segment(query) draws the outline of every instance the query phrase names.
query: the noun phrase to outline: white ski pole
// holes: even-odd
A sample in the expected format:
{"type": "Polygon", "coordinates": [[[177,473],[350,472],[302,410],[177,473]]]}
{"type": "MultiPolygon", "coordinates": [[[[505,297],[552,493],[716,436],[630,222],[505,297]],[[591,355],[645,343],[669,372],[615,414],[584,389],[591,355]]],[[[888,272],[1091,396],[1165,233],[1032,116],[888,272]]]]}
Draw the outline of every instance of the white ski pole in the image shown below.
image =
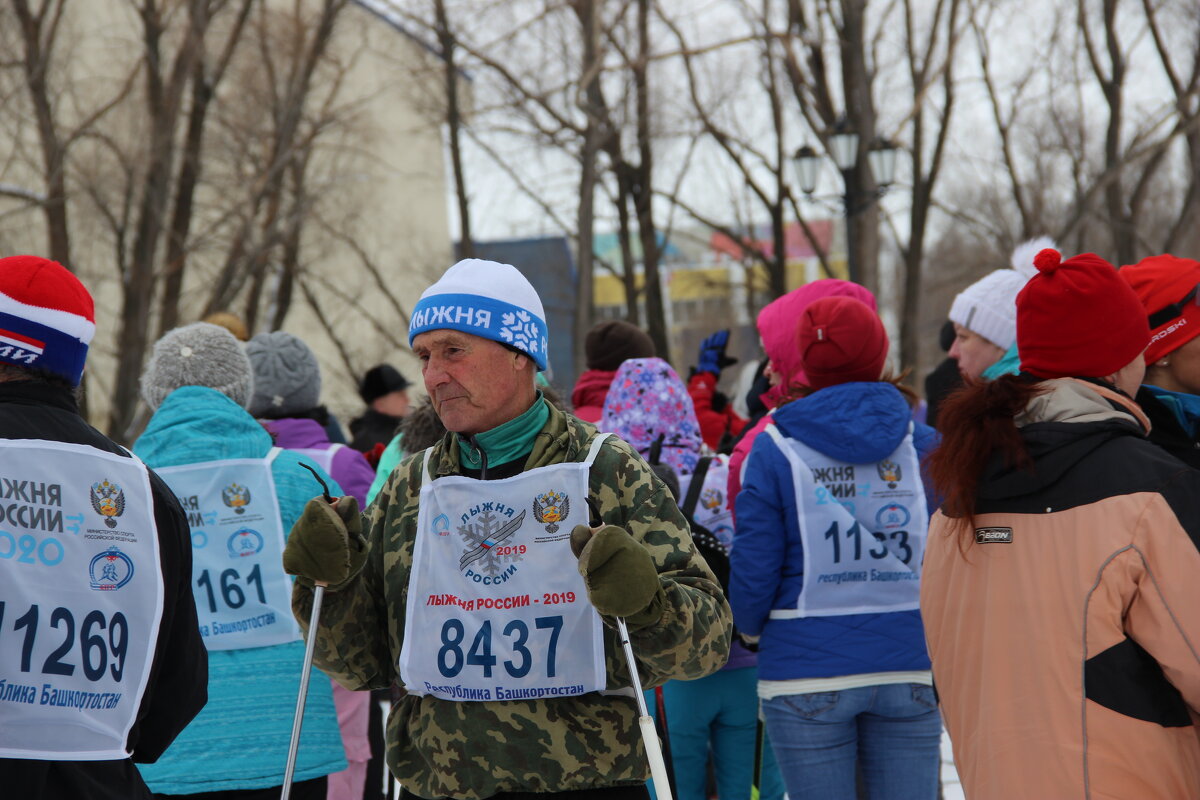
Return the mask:
{"type": "Polygon", "coordinates": [[[313,602],[309,624],[309,628],[291,737],[281,796],[281,800],[289,800],[297,758],[304,711],[310,678],[320,613],[326,583],[316,582],[313,591],[313,602]]]}
{"type": "Polygon", "coordinates": [[[655,793],[658,800],[672,800],[671,790],[665,763],[653,721],[646,704],[642,687],[635,661],[628,630],[625,620],[619,616],[616,620],[627,662],[639,712],[639,725],[650,766],[655,793]]]}

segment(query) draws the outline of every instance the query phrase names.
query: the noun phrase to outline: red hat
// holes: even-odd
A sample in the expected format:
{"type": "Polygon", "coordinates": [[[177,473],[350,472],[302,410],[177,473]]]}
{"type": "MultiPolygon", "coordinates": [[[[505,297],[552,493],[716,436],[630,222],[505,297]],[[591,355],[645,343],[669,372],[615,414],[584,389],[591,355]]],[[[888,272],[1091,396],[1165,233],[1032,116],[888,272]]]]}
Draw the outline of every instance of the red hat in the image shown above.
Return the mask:
{"type": "Polygon", "coordinates": [[[809,387],[817,389],[848,382],[871,382],[880,380],[889,347],[887,334],[878,315],[863,302],[847,296],[833,296],[816,300],[805,308],[798,323],[798,344],[803,368],[809,387]]]}
{"type": "Polygon", "coordinates": [[[0,361],[32,369],[43,369],[66,378],[77,386],[81,377],[88,347],[95,330],[93,301],[91,295],[74,274],[56,262],[36,256],[20,255],[0,259],[0,361]]]}
{"type": "Polygon", "coordinates": [[[1160,359],[1200,334],[1200,306],[1198,306],[1197,287],[1200,283],[1200,262],[1164,254],[1146,258],[1136,264],[1122,267],[1118,272],[1131,287],[1140,300],[1149,319],[1152,335],[1146,354],[1147,364],[1160,359]]]}
{"type": "Polygon", "coordinates": [[[1070,377],[1106,377],[1128,365],[1145,350],[1150,338],[1145,310],[1129,285],[1121,278],[1113,265],[1093,253],[1082,254],[1063,261],[1059,251],[1044,248],[1033,260],[1038,272],[1017,296],[1017,341],[1022,370],[1041,378],[1070,377]]]}

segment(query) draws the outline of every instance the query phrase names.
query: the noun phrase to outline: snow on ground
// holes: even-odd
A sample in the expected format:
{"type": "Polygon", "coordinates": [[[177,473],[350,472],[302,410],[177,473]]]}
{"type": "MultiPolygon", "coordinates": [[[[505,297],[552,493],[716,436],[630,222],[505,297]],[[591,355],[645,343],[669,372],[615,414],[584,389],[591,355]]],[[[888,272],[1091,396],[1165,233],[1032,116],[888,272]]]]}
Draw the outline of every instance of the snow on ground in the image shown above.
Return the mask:
{"type": "Polygon", "coordinates": [[[943,800],[965,800],[965,796],[956,770],[954,766],[951,745],[948,735],[943,730],[941,745],[941,756],[942,760],[941,771],[941,778],[943,789],[943,800]]]}

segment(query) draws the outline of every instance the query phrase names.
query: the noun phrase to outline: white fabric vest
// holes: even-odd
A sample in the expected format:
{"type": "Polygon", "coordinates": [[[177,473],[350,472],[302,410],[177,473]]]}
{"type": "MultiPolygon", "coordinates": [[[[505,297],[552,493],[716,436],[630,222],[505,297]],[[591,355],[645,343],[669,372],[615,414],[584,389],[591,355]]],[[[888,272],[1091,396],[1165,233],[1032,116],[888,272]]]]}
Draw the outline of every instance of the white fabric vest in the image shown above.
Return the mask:
{"type": "MultiPolygon", "coordinates": [[[[714,533],[727,550],[731,549],[734,531],[733,524],[733,513],[728,507],[727,496],[730,459],[728,455],[717,455],[711,459],[704,477],[700,495],[693,513],[694,521],[714,533]]],[[[681,503],[688,496],[692,475],[680,476],[681,503]]]]}
{"type": "Polygon", "coordinates": [[[291,580],[282,569],[284,534],[271,466],[280,449],[273,447],[266,458],[225,460],[162,468],[156,470],[181,500],[191,527],[193,558],[192,586],[204,644],[211,651],[262,647],[300,640],[300,631],[290,609],[291,580]]]}
{"type": "Polygon", "coordinates": [[[590,603],[568,539],[576,524],[588,525],[589,470],[607,434],[595,438],[584,461],[543,466],[506,479],[482,481],[456,475],[432,480],[428,468],[430,449],[426,453],[399,671],[408,693],[456,701],[535,699],[577,695],[605,689],[606,679],[601,618],[590,603]]]}
{"type": "Polygon", "coordinates": [[[0,441],[0,757],[46,760],[114,760],[128,757],[125,744],[144,694],[160,627],[164,593],[158,539],[148,473],[141,461],[80,445],[38,440],[0,441]]]}
{"type": "Polygon", "coordinates": [[[336,443],[327,448],[303,448],[293,449],[292,452],[310,459],[328,475],[332,475],[332,466],[335,454],[346,445],[336,443]]]}
{"type": "Polygon", "coordinates": [[[793,608],[772,610],[772,619],[888,612],[917,609],[919,605],[919,579],[928,525],[928,513],[911,426],[901,445],[887,458],[874,464],[852,465],[831,458],[794,439],[784,437],[773,423],[765,428],[791,465],[803,549],[804,569],[803,586],[793,608]]]}

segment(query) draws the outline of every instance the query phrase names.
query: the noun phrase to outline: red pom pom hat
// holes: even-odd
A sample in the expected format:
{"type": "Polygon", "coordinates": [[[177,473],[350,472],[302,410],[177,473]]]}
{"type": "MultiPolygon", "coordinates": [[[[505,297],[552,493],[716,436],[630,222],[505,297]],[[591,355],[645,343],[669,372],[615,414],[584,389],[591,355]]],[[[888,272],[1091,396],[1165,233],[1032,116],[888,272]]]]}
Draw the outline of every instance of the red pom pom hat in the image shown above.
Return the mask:
{"type": "Polygon", "coordinates": [[[1090,252],[1064,260],[1056,249],[1044,249],[1033,260],[1038,272],[1017,296],[1017,343],[1023,371],[1044,379],[1063,377],[1108,377],[1133,362],[1146,348],[1151,338],[1145,311],[1137,296],[1111,263],[1090,252]]]}
{"type": "Polygon", "coordinates": [[[74,274],[56,262],[36,256],[20,255],[0,259],[0,361],[31,369],[45,370],[68,379],[74,386],[80,382],[89,344],[95,332],[94,307],[92,296],[74,274]]]}

